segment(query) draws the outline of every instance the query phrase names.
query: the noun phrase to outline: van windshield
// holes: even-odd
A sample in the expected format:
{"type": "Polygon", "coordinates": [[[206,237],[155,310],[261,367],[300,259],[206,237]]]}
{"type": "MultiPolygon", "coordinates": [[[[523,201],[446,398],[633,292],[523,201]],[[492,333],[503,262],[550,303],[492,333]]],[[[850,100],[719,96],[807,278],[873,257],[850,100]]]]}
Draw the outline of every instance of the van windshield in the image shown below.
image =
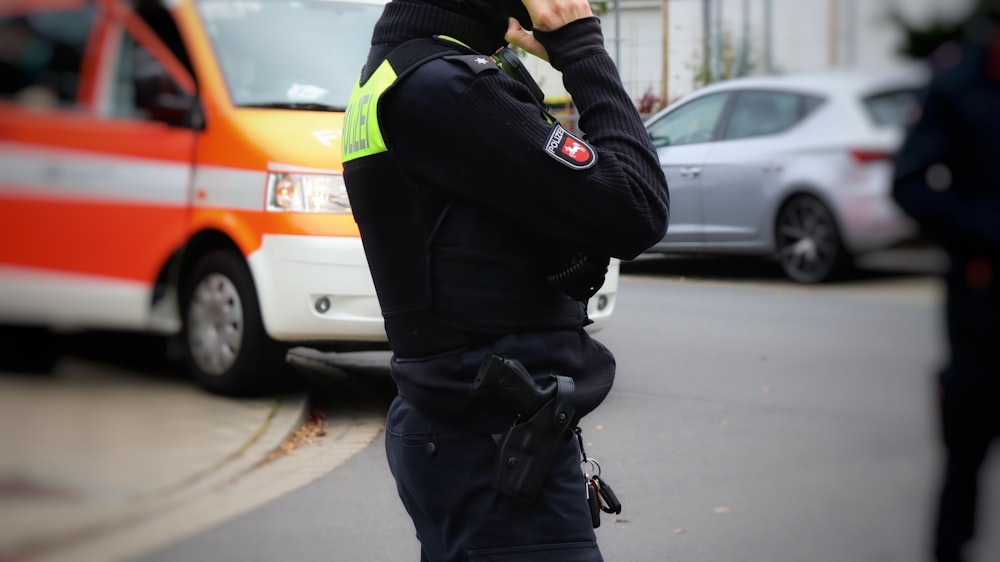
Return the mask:
{"type": "Polygon", "coordinates": [[[242,106],[343,110],[366,58],[374,25],[383,10],[384,3],[360,0],[199,0],[198,8],[213,46],[234,105],[242,106]]]}

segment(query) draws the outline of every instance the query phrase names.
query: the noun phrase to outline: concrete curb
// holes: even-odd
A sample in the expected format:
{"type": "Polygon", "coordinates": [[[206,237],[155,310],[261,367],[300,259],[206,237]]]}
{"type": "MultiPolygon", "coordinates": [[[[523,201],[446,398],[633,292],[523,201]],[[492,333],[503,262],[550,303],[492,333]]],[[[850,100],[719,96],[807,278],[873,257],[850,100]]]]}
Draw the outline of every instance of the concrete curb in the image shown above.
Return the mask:
{"type": "Polygon", "coordinates": [[[294,454],[256,467],[206,490],[190,501],[165,509],[154,518],[139,522],[118,533],[106,535],[68,549],[40,558],[36,562],[104,562],[133,560],[203,531],[304,486],[328,473],[376,440],[384,429],[384,416],[380,413],[365,412],[357,409],[337,409],[326,418],[328,433],[311,444],[296,450],[294,454]]]}
{"type": "MultiPolygon", "coordinates": [[[[0,378],[0,445],[10,456],[0,463],[0,484],[16,482],[0,507],[0,561],[43,560],[81,544],[126,534],[130,528],[158,518],[246,475],[305,421],[309,408],[307,395],[299,394],[261,400],[238,401],[209,396],[192,385],[170,381],[139,381],[103,366],[73,359],[57,366],[53,377],[0,378]]],[[[104,554],[91,558],[74,555],[71,560],[109,560],[104,554]]]]}

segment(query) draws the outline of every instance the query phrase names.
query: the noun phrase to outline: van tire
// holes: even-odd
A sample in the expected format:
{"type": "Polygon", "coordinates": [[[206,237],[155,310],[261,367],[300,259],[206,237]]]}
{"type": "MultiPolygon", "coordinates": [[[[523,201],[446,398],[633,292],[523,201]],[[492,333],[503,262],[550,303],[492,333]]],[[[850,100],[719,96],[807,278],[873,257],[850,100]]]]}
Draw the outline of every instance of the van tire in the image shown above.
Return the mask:
{"type": "Polygon", "coordinates": [[[258,395],[276,390],[289,369],[285,360],[286,349],[270,338],[264,329],[255,288],[249,271],[243,259],[232,251],[214,250],[201,257],[186,278],[182,290],[183,342],[187,366],[197,383],[209,392],[229,396],[258,395]]]}

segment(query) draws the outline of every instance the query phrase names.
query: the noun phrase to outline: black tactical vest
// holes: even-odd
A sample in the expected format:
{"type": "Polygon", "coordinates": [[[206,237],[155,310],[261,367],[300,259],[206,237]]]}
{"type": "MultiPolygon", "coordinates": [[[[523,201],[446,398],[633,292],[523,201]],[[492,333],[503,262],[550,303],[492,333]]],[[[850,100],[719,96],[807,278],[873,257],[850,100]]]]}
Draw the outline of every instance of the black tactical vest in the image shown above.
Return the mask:
{"type": "Polygon", "coordinates": [[[424,63],[440,58],[456,61],[456,72],[495,72],[500,70],[494,60],[465,50],[450,40],[428,38],[409,41],[394,49],[374,70],[368,69],[353,90],[346,112],[342,140],[345,182],[376,289],[391,348],[398,357],[415,358],[483,344],[507,333],[579,328],[588,323],[585,304],[546,282],[546,277],[565,264],[565,253],[555,256],[523,251],[526,246],[545,247],[538,241],[511,243],[516,235],[498,223],[498,229],[482,228],[490,219],[489,210],[459,201],[445,200],[431,188],[416,185],[403,172],[381,131],[379,104],[397,81],[424,63]]]}

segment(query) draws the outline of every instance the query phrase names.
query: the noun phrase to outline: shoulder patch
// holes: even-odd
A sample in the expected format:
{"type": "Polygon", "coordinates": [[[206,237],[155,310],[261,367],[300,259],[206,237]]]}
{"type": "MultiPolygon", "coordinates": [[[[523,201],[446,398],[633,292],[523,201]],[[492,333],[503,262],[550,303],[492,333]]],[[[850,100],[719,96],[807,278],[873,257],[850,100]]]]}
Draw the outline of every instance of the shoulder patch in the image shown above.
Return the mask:
{"type": "Polygon", "coordinates": [[[554,127],[544,147],[545,152],[561,163],[573,169],[586,169],[592,167],[597,161],[597,153],[590,145],[565,129],[558,122],[554,127]]]}
{"type": "Polygon", "coordinates": [[[465,65],[476,74],[489,70],[500,70],[495,61],[490,56],[478,55],[450,55],[442,57],[446,60],[459,62],[465,65]]]}

